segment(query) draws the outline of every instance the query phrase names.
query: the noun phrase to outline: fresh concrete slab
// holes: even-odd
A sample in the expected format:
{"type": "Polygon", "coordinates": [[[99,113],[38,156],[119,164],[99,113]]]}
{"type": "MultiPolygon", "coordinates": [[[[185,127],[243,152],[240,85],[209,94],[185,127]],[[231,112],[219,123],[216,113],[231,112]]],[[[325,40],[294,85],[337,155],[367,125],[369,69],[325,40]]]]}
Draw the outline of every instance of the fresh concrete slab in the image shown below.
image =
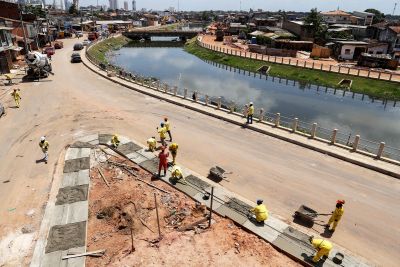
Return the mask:
{"type": "Polygon", "coordinates": [[[227,217],[231,219],[237,223],[241,225],[243,225],[248,219],[245,215],[237,212],[230,207],[226,205],[221,205],[219,208],[215,209],[215,211],[223,216],[227,217]]]}
{"type": "Polygon", "coordinates": [[[141,147],[132,142],[129,142],[125,144],[120,144],[117,149],[119,152],[125,155],[135,152],[143,148],[141,148],[141,147]]]}
{"type": "Polygon", "coordinates": [[[88,186],[86,183],[85,185],[71,186],[60,188],[58,193],[57,198],[55,205],[63,205],[72,203],[80,201],[84,201],[87,200],[88,194],[88,186]]]}
{"type": "Polygon", "coordinates": [[[130,153],[126,155],[129,159],[133,161],[134,163],[139,164],[149,159],[140,154],[136,152],[132,152],[134,153],[130,153]]]}
{"type": "Polygon", "coordinates": [[[199,189],[189,184],[183,184],[183,183],[179,181],[173,186],[179,190],[192,197],[193,197],[199,193],[199,189]]]}
{"type": "Polygon", "coordinates": [[[146,170],[152,173],[158,173],[158,165],[159,163],[157,158],[155,158],[151,160],[147,160],[139,164],[139,166],[140,166],[146,170]]]}
{"type": "Polygon", "coordinates": [[[153,152],[149,151],[148,150],[143,148],[144,149],[141,149],[137,151],[136,152],[148,159],[152,159],[156,158],[156,156],[153,152]]]}
{"type": "Polygon", "coordinates": [[[65,160],[70,160],[80,158],[85,158],[90,156],[90,153],[91,149],[89,148],[75,148],[69,147],[71,148],[67,149],[65,157],[65,160]]]}
{"type": "Polygon", "coordinates": [[[64,170],[63,172],[65,173],[72,172],[76,172],[80,170],[90,169],[90,158],[88,157],[85,158],[80,158],[68,160],[65,161],[64,170]]]}
{"type": "Polygon", "coordinates": [[[89,174],[89,170],[80,170],[82,171],[65,173],[63,175],[63,179],[61,183],[60,188],[71,186],[75,186],[80,185],[89,184],[90,180],[89,174]]]}
{"type": "Polygon", "coordinates": [[[87,142],[78,141],[74,143],[69,147],[72,148],[94,148],[94,145],[91,144],[87,142]]]}
{"type": "Polygon", "coordinates": [[[193,175],[188,175],[190,176],[185,177],[186,181],[200,190],[203,191],[207,188],[211,187],[211,184],[210,184],[199,178],[193,175]]]}
{"type": "Polygon", "coordinates": [[[109,134],[99,134],[98,139],[99,144],[105,145],[109,144],[107,145],[111,144],[111,139],[113,135],[109,134]]]}
{"type": "Polygon", "coordinates": [[[44,253],[50,253],[50,252],[66,250],[79,247],[85,246],[86,232],[86,221],[81,222],[73,223],[62,225],[56,225],[50,228],[46,249],[44,253]]]}

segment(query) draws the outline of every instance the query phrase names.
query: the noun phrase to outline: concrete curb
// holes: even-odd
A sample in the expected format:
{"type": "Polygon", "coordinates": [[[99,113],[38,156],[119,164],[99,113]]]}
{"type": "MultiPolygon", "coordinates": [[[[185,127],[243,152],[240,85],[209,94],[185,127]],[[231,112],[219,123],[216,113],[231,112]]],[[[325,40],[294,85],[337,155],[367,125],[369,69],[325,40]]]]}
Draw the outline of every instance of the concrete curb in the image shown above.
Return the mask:
{"type": "MultiPolygon", "coordinates": [[[[261,127],[251,126],[245,126],[251,130],[264,134],[316,151],[356,165],[382,173],[400,179],[400,167],[396,164],[389,163],[375,160],[362,154],[350,154],[350,152],[338,146],[334,147],[327,144],[316,139],[300,140],[300,136],[295,136],[291,134],[283,129],[278,129],[274,128],[268,129],[263,129],[261,127]]],[[[148,90],[148,88],[132,83],[118,77],[108,77],[104,71],[100,70],[88,60],[85,53],[82,62],[87,68],[106,79],[120,85],[152,97],[204,114],[242,127],[245,124],[236,117],[229,116],[233,114],[226,113],[226,114],[215,108],[200,103],[196,103],[190,100],[179,97],[173,96],[173,94],[160,92],[153,90],[148,90]],[[180,101],[185,99],[187,103],[180,101]]]]}
{"type": "MultiPolygon", "coordinates": [[[[167,176],[159,178],[174,188],[187,195],[196,201],[203,203],[209,208],[210,206],[210,200],[204,200],[203,196],[211,192],[211,187],[214,187],[214,196],[213,211],[223,217],[228,217],[236,223],[269,243],[277,249],[296,261],[306,266],[320,266],[309,263],[306,258],[314,253],[314,250],[308,242],[308,235],[299,231],[280,220],[271,214],[265,224],[260,226],[255,224],[244,215],[240,209],[244,207],[248,208],[254,206],[254,203],[226,189],[220,185],[188,169],[181,166],[186,180],[188,184],[174,183],[171,182],[171,167],[168,167],[167,176]],[[233,208],[228,204],[233,202],[238,203],[239,209],[233,208]]],[[[154,173],[154,169],[158,168],[158,161],[155,154],[151,152],[147,152],[142,145],[125,137],[120,137],[121,142],[118,149],[112,149],[110,141],[112,134],[99,134],[99,142],[93,141],[92,144],[106,145],[116,153],[137,164],[147,171],[154,173]],[[128,151],[126,147],[132,147],[128,151]]],[[[339,252],[345,254],[345,259],[341,266],[370,266],[365,259],[354,255],[342,247],[335,245],[330,257],[322,264],[325,266],[339,266],[332,262],[332,256],[339,252]]]]}

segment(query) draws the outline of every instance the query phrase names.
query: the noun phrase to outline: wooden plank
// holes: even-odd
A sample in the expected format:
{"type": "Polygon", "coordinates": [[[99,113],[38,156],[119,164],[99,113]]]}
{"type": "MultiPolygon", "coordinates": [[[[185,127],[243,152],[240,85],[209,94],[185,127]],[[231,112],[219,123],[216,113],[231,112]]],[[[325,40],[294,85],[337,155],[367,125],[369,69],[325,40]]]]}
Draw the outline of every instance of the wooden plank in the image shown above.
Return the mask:
{"type": "Polygon", "coordinates": [[[62,260],[64,260],[72,258],[87,256],[100,257],[104,255],[105,251],[106,250],[99,250],[95,251],[89,252],[78,254],[69,255],[62,257],[62,260]]]}
{"type": "Polygon", "coordinates": [[[108,187],[110,187],[109,183],[108,182],[104,176],[102,172],[98,166],[97,169],[102,178],[108,187]]]}

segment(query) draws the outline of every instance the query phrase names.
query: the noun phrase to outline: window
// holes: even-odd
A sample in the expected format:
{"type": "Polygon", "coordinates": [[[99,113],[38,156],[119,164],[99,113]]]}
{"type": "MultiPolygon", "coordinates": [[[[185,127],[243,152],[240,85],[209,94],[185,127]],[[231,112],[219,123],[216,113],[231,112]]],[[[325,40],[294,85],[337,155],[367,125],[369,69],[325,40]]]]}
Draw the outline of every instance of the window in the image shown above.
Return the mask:
{"type": "Polygon", "coordinates": [[[349,49],[345,49],[345,55],[350,55],[351,50],[349,49]]]}

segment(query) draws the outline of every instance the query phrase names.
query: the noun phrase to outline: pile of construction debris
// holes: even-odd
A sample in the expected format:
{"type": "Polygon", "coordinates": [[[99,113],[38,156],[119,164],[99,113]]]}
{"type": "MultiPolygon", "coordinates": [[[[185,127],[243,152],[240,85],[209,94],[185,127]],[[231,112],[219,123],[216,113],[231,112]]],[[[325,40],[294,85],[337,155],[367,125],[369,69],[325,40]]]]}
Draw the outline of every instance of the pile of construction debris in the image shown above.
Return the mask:
{"type": "Polygon", "coordinates": [[[152,175],[130,161],[115,154],[110,149],[96,149],[92,156],[92,162],[96,162],[91,168],[91,184],[89,196],[89,223],[87,240],[88,244],[87,251],[106,251],[100,256],[87,258],[87,266],[135,266],[187,264],[199,266],[207,266],[219,263],[225,266],[237,264],[247,265],[270,265],[293,266],[298,265],[275,250],[267,243],[255,236],[240,229],[231,220],[215,216],[209,229],[209,212],[204,204],[197,203],[162,181],[153,179],[152,175]]]}

